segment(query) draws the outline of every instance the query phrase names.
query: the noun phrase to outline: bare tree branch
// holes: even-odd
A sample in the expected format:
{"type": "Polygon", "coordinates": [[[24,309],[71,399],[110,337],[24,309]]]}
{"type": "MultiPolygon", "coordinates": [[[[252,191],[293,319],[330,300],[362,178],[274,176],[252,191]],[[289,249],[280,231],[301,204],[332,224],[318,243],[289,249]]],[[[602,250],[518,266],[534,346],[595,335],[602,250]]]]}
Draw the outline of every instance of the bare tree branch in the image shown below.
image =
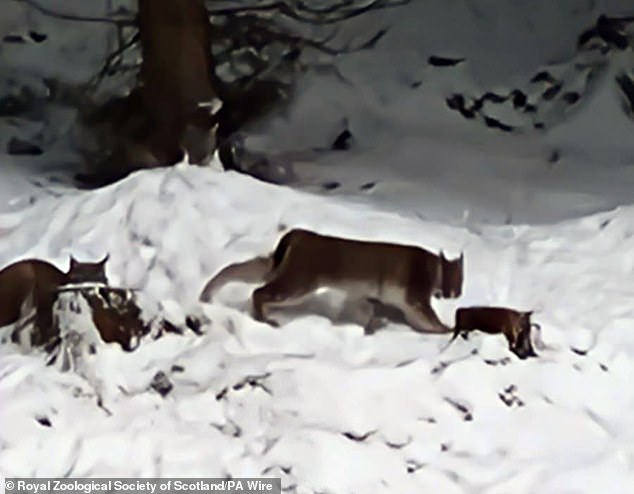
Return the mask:
{"type": "Polygon", "coordinates": [[[310,38],[283,30],[270,21],[255,15],[236,15],[228,17],[225,25],[215,27],[217,33],[225,33],[219,38],[232,39],[233,43],[218,55],[222,55],[235,49],[237,40],[241,40],[245,45],[259,50],[274,41],[288,44],[292,49],[298,47],[309,47],[327,55],[334,56],[373,48],[376,44],[387,32],[387,28],[383,28],[370,38],[356,47],[349,43],[339,47],[333,47],[328,45],[336,36],[337,30],[321,39],[310,38]]]}
{"type": "Polygon", "coordinates": [[[370,11],[396,7],[408,4],[410,0],[371,0],[363,6],[356,6],[356,0],[343,0],[327,7],[319,8],[310,7],[307,3],[295,0],[289,1],[279,0],[260,5],[223,7],[225,8],[213,7],[207,9],[212,16],[226,16],[249,12],[270,13],[276,11],[285,16],[292,19],[313,24],[326,25],[343,21],[370,11]]]}
{"type": "Polygon", "coordinates": [[[127,67],[121,64],[123,53],[139,41],[139,32],[137,31],[125,41],[113,52],[108,55],[100,71],[91,78],[89,82],[89,86],[94,88],[97,87],[106,75],[113,75],[118,72],[123,72],[130,69],[136,68],[136,66],[127,67]]]}
{"type": "Polygon", "coordinates": [[[110,23],[118,25],[135,25],[136,21],[134,18],[124,19],[126,18],[119,19],[104,17],[95,17],[83,16],[72,14],[68,14],[55,11],[41,5],[34,0],[13,0],[19,3],[23,3],[28,5],[40,12],[51,17],[65,20],[86,22],[103,23],[110,23]]]}

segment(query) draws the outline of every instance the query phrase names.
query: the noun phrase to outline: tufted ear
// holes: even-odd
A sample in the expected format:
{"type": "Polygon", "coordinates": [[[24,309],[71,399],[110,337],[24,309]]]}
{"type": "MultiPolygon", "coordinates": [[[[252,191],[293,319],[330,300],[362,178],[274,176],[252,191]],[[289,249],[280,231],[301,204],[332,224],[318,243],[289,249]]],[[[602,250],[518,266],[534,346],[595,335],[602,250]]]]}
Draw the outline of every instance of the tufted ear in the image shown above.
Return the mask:
{"type": "Polygon", "coordinates": [[[109,259],[110,254],[108,253],[107,253],[102,260],[97,263],[100,265],[105,265],[106,263],[109,259]]]}

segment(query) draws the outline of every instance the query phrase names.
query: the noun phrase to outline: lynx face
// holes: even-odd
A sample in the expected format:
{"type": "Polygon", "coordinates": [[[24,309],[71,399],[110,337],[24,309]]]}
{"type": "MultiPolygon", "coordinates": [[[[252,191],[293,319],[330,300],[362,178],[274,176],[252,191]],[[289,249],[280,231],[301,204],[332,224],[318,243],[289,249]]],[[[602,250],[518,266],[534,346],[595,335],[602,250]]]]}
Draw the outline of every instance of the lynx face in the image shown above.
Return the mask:
{"type": "Polygon", "coordinates": [[[511,349],[518,357],[523,358],[538,356],[533,348],[530,335],[533,326],[540,327],[535,323],[531,323],[530,318],[532,314],[532,310],[525,312],[521,312],[514,327],[514,339],[510,344],[511,349]]]}
{"type": "Polygon", "coordinates": [[[445,258],[444,254],[442,251],[440,254],[442,285],[442,290],[436,290],[434,294],[435,298],[456,298],[461,297],[464,274],[463,265],[464,267],[464,253],[459,258],[451,260],[445,258]]]}
{"type": "Polygon", "coordinates": [[[106,255],[102,260],[94,263],[86,262],[88,263],[76,261],[71,255],[70,268],[67,277],[67,283],[69,284],[92,283],[107,284],[108,282],[105,271],[105,266],[110,255],[106,255]]]}

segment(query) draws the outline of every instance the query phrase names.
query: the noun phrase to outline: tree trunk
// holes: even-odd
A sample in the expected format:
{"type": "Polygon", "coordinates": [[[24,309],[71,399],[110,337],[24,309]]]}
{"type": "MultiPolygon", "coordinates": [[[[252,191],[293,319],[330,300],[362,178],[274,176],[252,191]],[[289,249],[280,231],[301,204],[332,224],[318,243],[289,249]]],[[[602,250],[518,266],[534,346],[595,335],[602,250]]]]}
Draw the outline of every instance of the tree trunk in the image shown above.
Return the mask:
{"type": "Polygon", "coordinates": [[[87,160],[99,163],[94,174],[77,174],[78,181],[91,186],[107,184],[120,179],[138,169],[172,165],[182,160],[186,152],[190,164],[206,164],[215,150],[216,111],[219,104],[213,82],[213,62],[211,52],[211,27],[203,0],[138,0],[138,7],[142,62],[138,84],[128,96],[114,98],[80,118],[82,125],[90,128],[97,141],[98,151],[107,158],[96,159],[88,155],[87,160]]]}
{"type": "Polygon", "coordinates": [[[143,61],[141,68],[141,101],[152,125],[148,140],[152,153],[162,165],[171,165],[183,159],[183,151],[188,152],[190,163],[202,163],[213,151],[214,145],[211,133],[213,118],[210,106],[216,97],[212,82],[213,64],[211,53],[211,27],[203,0],[138,0],[139,22],[143,61]]]}

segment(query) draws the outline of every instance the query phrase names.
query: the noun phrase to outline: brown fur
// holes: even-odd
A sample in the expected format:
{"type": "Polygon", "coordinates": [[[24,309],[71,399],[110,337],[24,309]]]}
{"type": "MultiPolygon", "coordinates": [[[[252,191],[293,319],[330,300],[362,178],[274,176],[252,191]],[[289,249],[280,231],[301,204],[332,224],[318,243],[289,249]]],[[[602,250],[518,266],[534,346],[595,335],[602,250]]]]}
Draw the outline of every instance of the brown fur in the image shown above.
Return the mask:
{"type": "Polygon", "coordinates": [[[469,307],[456,310],[454,335],[451,342],[460,334],[466,335],[470,331],[479,330],[491,334],[504,334],[509,344],[509,349],[521,358],[536,355],[532,346],[530,338],[530,332],[533,325],[530,319],[532,311],[524,312],[502,307],[469,307]]]}
{"type": "Polygon", "coordinates": [[[0,327],[15,323],[25,315],[22,311],[25,303],[30,302],[36,310],[35,323],[39,330],[35,332],[36,336],[32,344],[37,345],[45,343],[49,338],[52,325],[52,306],[56,297],[56,288],[65,282],[66,274],[48,262],[35,259],[30,259],[14,263],[0,271],[0,327]]]}
{"type": "Polygon", "coordinates": [[[149,326],[142,321],[140,309],[133,300],[128,290],[108,287],[102,287],[95,293],[89,292],[85,296],[92,310],[92,320],[102,339],[105,343],[118,342],[124,350],[129,351],[134,349],[132,342],[134,338],[139,338],[149,332],[149,326]]]}
{"type": "Polygon", "coordinates": [[[394,307],[402,311],[406,321],[415,331],[428,332],[451,332],[440,320],[430,306],[430,296],[457,297],[461,294],[463,273],[463,257],[451,261],[419,247],[387,243],[354,240],[322,235],[302,229],[294,229],[284,235],[271,255],[231,265],[225,268],[207,283],[201,294],[201,301],[209,301],[216,289],[231,280],[254,281],[264,279],[265,285],[255,290],[252,297],[254,318],[274,325],[278,324],[267,317],[267,311],[273,308],[296,304],[312,292],[323,287],[344,290],[351,302],[358,305],[359,311],[367,316],[366,328],[371,328],[375,322],[374,309],[377,303],[394,307]]]}
{"type": "Polygon", "coordinates": [[[107,257],[99,263],[80,263],[71,258],[69,273],[65,273],[46,261],[35,259],[22,260],[8,266],[0,271],[0,327],[15,323],[24,316],[23,309],[26,304],[32,305],[35,310],[35,324],[36,330],[31,344],[38,345],[47,343],[54,335],[52,309],[57,296],[57,291],[60,286],[70,282],[76,283],[85,281],[89,273],[102,273],[107,257]]]}
{"type": "MultiPolygon", "coordinates": [[[[141,317],[141,310],[135,302],[131,291],[123,288],[116,288],[108,286],[108,281],[105,275],[105,265],[108,255],[103,260],[97,263],[80,263],[71,258],[71,267],[64,286],[59,287],[57,291],[71,291],[84,298],[90,307],[92,321],[102,340],[107,343],[115,342],[120,344],[123,349],[129,351],[134,349],[133,339],[138,339],[149,331],[149,325],[144,322],[141,317]]],[[[57,334],[59,328],[54,328],[57,334]]]]}

